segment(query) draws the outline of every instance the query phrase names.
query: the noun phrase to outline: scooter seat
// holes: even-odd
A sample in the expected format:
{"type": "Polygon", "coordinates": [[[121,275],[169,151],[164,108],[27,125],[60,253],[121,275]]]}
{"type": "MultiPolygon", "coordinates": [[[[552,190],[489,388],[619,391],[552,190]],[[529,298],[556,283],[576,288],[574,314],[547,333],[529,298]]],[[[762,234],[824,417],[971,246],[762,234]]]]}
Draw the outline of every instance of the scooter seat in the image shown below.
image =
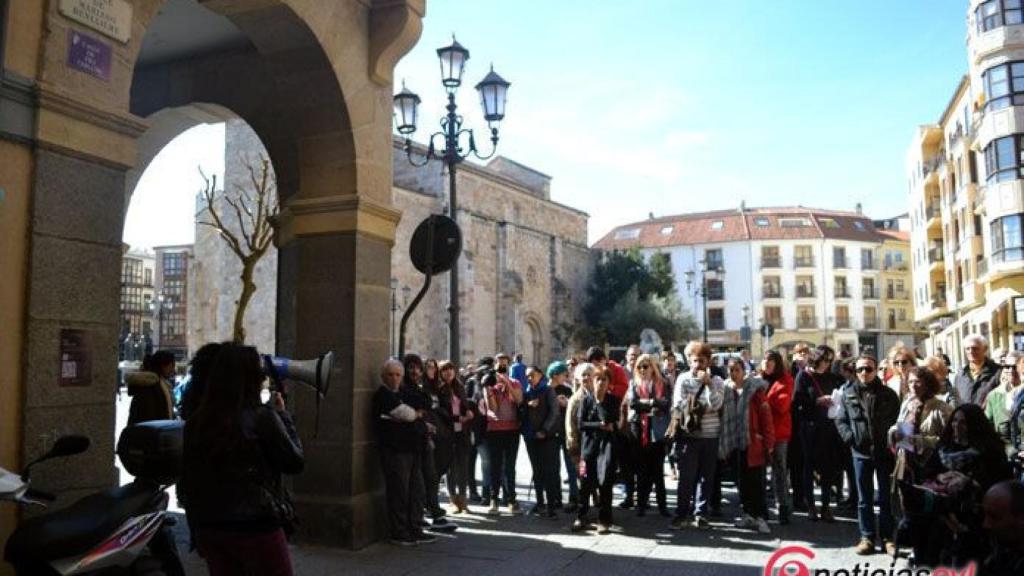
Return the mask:
{"type": "Polygon", "coordinates": [[[50,561],[84,554],[110,536],[126,521],[134,516],[154,511],[154,500],[166,497],[158,485],[144,482],[135,482],[87,496],[65,508],[51,513],[24,520],[9,538],[5,550],[5,559],[12,563],[30,561],[50,561]]]}

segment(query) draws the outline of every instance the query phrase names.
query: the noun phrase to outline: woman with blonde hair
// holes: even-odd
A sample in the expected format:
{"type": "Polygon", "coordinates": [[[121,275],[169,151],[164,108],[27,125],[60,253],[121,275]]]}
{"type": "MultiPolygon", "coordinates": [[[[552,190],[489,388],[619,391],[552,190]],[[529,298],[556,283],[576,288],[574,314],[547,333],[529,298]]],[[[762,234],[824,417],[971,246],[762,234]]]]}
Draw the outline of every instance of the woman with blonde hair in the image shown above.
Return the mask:
{"type": "Polygon", "coordinates": [[[663,517],[669,517],[664,477],[664,466],[666,441],[671,415],[672,392],[670,383],[664,379],[657,362],[657,356],[650,354],[643,354],[638,359],[626,400],[630,410],[629,425],[639,446],[639,479],[637,509],[638,516],[644,516],[649,503],[650,492],[653,486],[659,511],[663,517]]]}
{"type": "Polygon", "coordinates": [[[918,365],[916,355],[913,350],[900,343],[892,347],[887,354],[889,368],[891,369],[891,373],[885,384],[897,394],[901,401],[905,401],[911,393],[908,381],[911,370],[918,365]]]}
{"type": "Polygon", "coordinates": [[[940,390],[937,396],[944,401],[951,405],[956,405],[955,399],[954,388],[949,378],[949,367],[942,356],[936,355],[932,355],[924,359],[922,365],[934,374],[940,383],[940,390]]]}

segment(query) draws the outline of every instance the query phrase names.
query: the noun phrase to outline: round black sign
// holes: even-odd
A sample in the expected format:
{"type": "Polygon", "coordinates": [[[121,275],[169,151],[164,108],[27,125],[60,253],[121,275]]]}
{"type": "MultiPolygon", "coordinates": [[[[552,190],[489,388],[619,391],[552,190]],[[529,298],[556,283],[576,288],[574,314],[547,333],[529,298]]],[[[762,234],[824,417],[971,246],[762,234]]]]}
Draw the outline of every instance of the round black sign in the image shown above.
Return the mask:
{"type": "Polygon", "coordinates": [[[760,332],[763,337],[767,338],[771,338],[776,330],[773,325],[769,323],[766,323],[761,326],[760,332]]]}
{"type": "Polygon", "coordinates": [[[449,217],[435,214],[423,220],[417,227],[413,234],[410,244],[410,255],[412,263],[417,270],[426,275],[436,275],[450,270],[457,261],[462,251],[462,235],[457,223],[449,217]]]}

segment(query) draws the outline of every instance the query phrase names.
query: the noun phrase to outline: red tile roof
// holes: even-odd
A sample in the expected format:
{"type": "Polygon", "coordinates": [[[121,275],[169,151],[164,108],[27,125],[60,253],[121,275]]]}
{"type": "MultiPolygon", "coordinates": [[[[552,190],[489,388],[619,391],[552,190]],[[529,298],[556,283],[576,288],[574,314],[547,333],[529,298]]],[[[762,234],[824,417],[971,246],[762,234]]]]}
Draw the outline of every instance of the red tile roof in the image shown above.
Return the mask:
{"type": "Polygon", "coordinates": [[[595,244],[595,248],[607,250],[636,247],[649,248],[756,240],[791,240],[823,238],[867,242],[882,242],[883,237],[867,216],[853,212],[837,211],[798,207],[778,207],[774,208],[747,208],[743,210],[725,210],[677,215],[646,220],[616,227],[595,244]],[[806,226],[781,226],[779,221],[804,219],[806,226]],[[766,222],[767,226],[757,225],[766,222]]]}
{"type": "Polygon", "coordinates": [[[906,242],[910,242],[910,235],[909,231],[902,231],[887,229],[879,229],[878,233],[890,239],[906,242]]]}

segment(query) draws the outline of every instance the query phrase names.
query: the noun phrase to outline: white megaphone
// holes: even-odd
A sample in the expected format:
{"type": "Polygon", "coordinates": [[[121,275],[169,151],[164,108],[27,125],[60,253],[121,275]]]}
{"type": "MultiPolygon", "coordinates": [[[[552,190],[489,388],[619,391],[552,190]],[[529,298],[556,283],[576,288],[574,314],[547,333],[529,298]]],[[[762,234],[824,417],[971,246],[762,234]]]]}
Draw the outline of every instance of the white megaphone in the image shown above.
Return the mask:
{"type": "Polygon", "coordinates": [[[315,390],[320,398],[326,397],[329,387],[331,372],[334,366],[335,354],[332,350],[314,359],[306,360],[295,360],[282,357],[264,356],[265,371],[278,386],[282,380],[289,380],[299,382],[311,387],[315,390]]]}

